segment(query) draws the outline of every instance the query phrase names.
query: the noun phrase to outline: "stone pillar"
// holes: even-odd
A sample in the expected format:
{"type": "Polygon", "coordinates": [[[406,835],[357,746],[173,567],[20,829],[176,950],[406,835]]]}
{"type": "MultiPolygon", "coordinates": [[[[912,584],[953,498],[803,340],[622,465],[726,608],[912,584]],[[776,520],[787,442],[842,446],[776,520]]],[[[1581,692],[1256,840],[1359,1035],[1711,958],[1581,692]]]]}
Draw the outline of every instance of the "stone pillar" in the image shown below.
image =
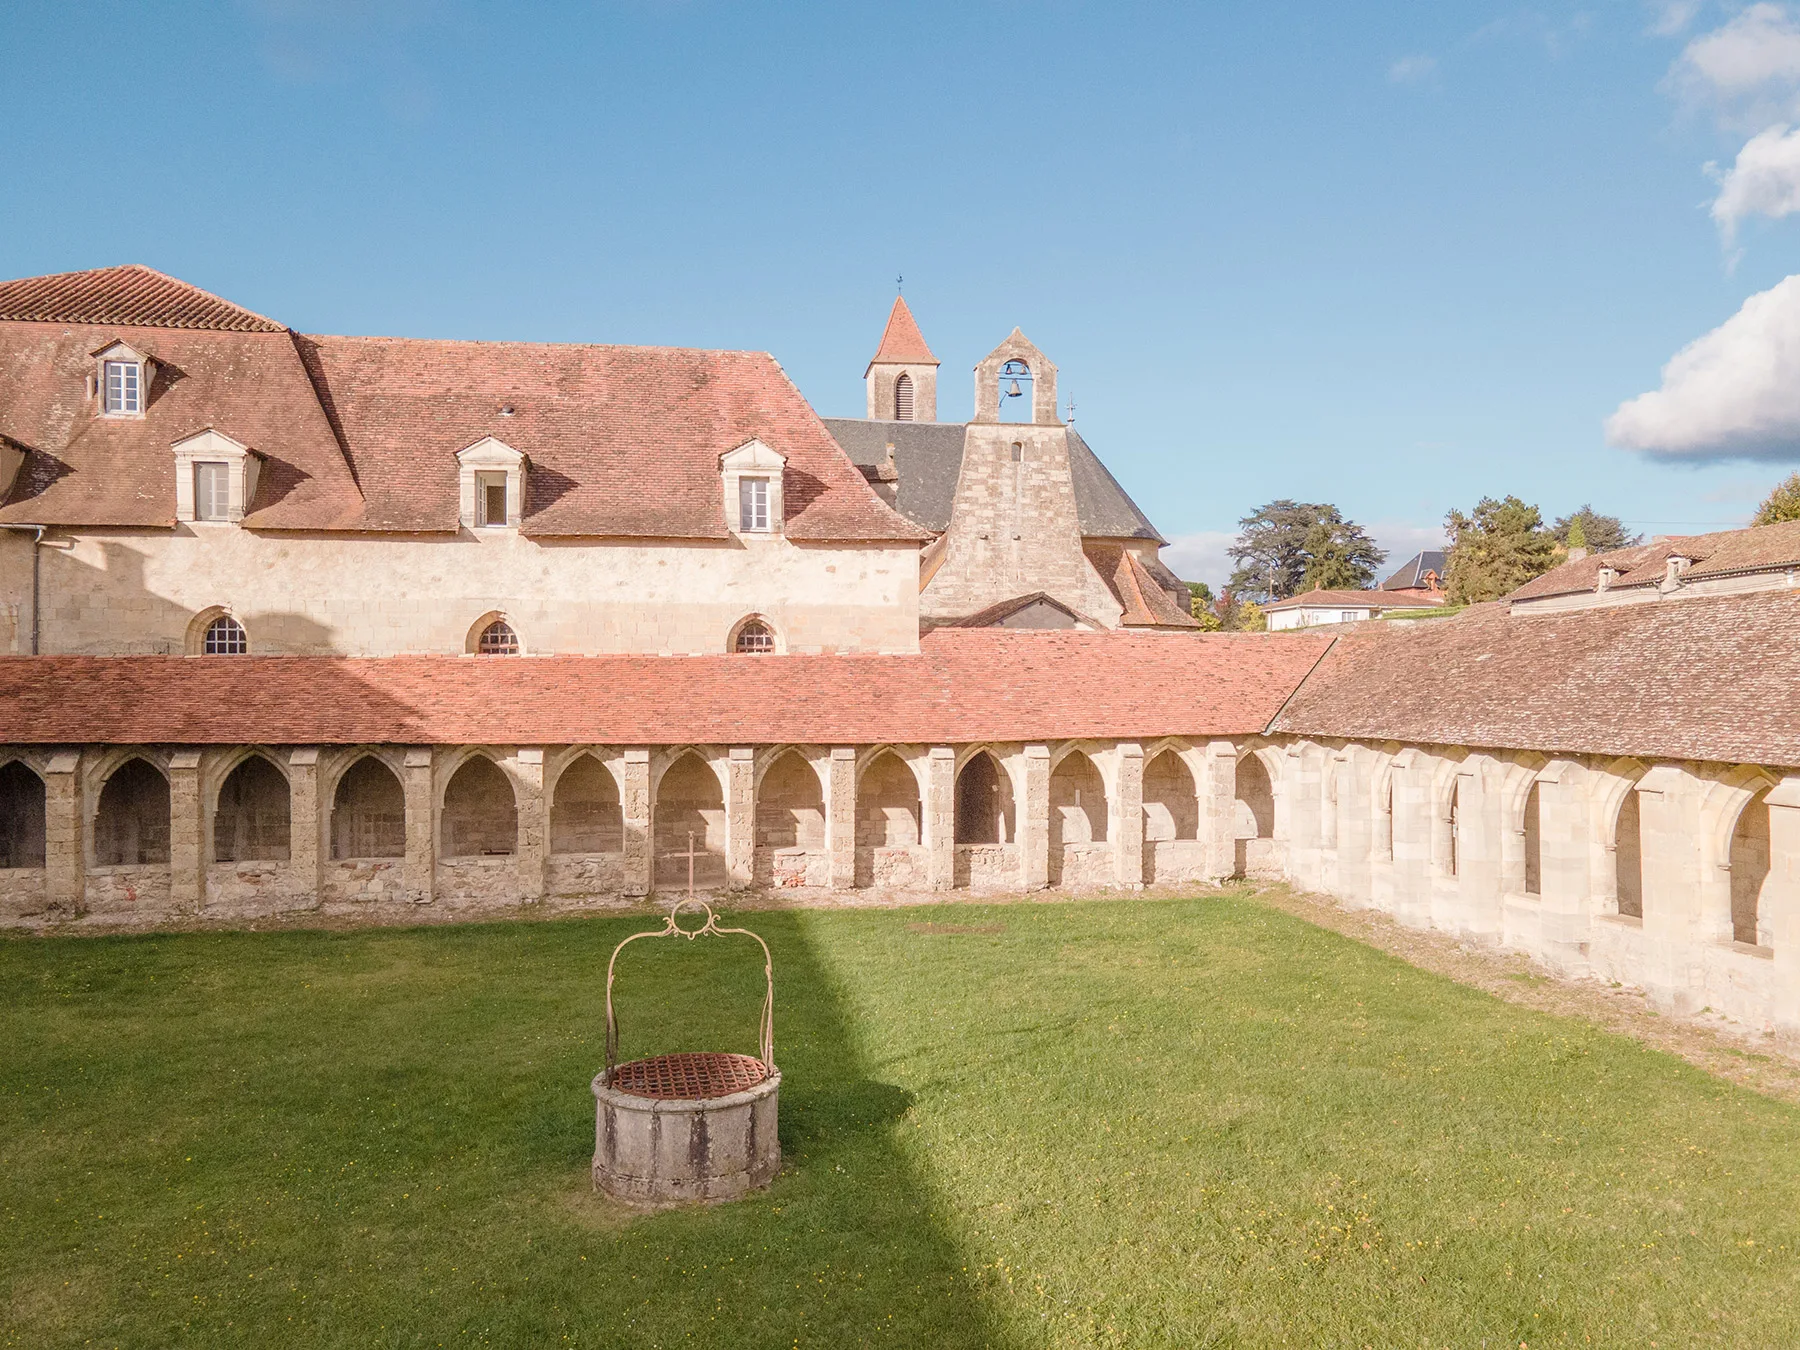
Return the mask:
{"type": "Polygon", "coordinates": [[[1199,838],[1205,847],[1204,875],[1208,880],[1223,881],[1236,873],[1235,821],[1236,817],[1236,746],[1230,741],[1212,741],[1206,746],[1202,779],[1198,785],[1199,801],[1199,838]]]}
{"type": "Polygon", "coordinates": [[[947,746],[936,746],[929,750],[926,762],[926,781],[922,809],[922,840],[927,850],[927,873],[930,890],[946,892],[955,886],[954,796],[956,773],[955,749],[947,746]]]}
{"type": "Polygon", "coordinates": [[[1286,873],[1290,881],[1306,889],[1316,890],[1323,888],[1322,849],[1322,816],[1323,804],[1321,759],[1318,746],[1303,743],[1287,747],[1285,762],[1287,840],[1285,848],[1286,873]]]}
{"type": "Polygon", "coordinates": [[[204,817],[199,771],[201,756],[198,750],[179,750],[171,756],[168,775],[170,804],[170,907],[173,913],[197,914],[204,905],[204,870],[207,853],[204,837],[204,817]]]}
{"type": "Polygon", "coordinates": [[[1787,776],[1766,797],[1770,821],[1770,872],[1762,890],[1760,903],[1770,925],[1776,977],[1772,1016],[1779,1042],[1791,1050],[1800,1040],[1800,776],[1787,776]]]}
{"type": "Polygon", "coordinates": [[[730,886],[747,888],[753,881],[756,797],[755,788],[755,750],[747,746],[729,749],[727,760],[726,816],[727,820],[726,865],[730,886]]]}
{"type": "Polygon", "coordinates": [[[1020,883],[1023,890],[1043,889],[1049,885],[1049,793],[1050,753],[1047,745],[1025,745],[1022,752],[1023,788],[1021,799],[1016,802],[1015,830],[1020,862],[1020,883]]]}
{"type": "Polygon", "coordinates": [[[544,750],[540,747],[519,748],[514,758],[512,776],[518,800],[517,863],[517,885],[521,902],[536,903],[543,899],[546,889],[546,874],[549,856],[549,808],[544,779],[544,750]]]}
{"type": "Polygon", "coordinates": [[[1446,901],[1445,929],[1485,942],[1499,943],[1503,929],[1503,879],[1501,846],[1504,767],[1485,757],[1471,755],[1458,767],[1457,804],[1456,873],[1451,886],[1451,898],[1446,901]]]}
{"type": "Polygon", "coordinates": [[[416,747],[406,751],[403,763],[403,787],[405,811],[405,852],[403,869],[404,893],[413,903],[430,904],[434,899],[436,847],[433,771],[433,751],[428,747],[416,747]]]}
{"type": "Polygon", "coordinates": [[[1555,969],[1571,976],[1588,972],[1586,949],[1589,939],[1591,854],[1598,846],[1593,837],[1587,771],[1577,762],[1559,759],[1539,773],[1540,939],[1542,957],[1555,969]]]}
{"type": "Polygon", "coordinates": [[[1702,802],[1706,786],[1676,765],[1656,765],[1638,781],[1643,882],[1643,927],[1645,958],[1642,984],[1652,1005],[1683,1016],[1696,1012],[1703,1002],[1704,976],[1699,950],[1703,891],[1702,802]]]}
{"type": "Polygon", "coordinates": [[[323,860],[329,853],[325,843],[330,812],[320,800],[319,747],[297,747],[289,753],[290,831],[290,868],[296,886],[312,897],[315,906],[322,902],[323,860]]]}
{"type": "Polygon", "coordinates": [[[85,826],[79,751],[60,751],[53,754],[46,767],[46,900],[49,910],[59,918],[71,919],[85,912],[85,826]]]}
{"type": "Polygon", "coordinates": [[[1144,885],[1145,863],[1143,792],[1145,760],[1142,745],[1133,741],[1118,744],[1115,751],[1116,781],[1112,796],[1109,835],[1112,841],[1115,870],[1115,884],[1124,889],[1137,890],[1144,885]]]}
{"type": "Polygon", "coordinates": [[[826,792],[826,846],[829,862],[829,886],[834,890],[846,890],[855,887],[856,807],[856,751],[854,747],[833,747],[828,762],[826,792]]]}
{"type": "Polygon", "coordinates": [[[624,837],[623,892],[628,896],[643,896],[649,894],[654,876],[654,842],[650,780],[650,751],[644,748],[625,749],[623,757],[623,785],[621,795],[624,837]]]}
{"type": "Polygon", "coordinates": [[[1350,745],[1337,752],[1334,768],[1336,772],[1336,839],[1335,856],[1336,894],[1346,901],[1365,906],[1371,903],[1373,894],[1372,863],[1374,830],[1373,797],[1373,776],[1380,759],[1364,746],[1350,745]]]}
{"type": "Polygon", "coordinates": [[[1432,883],[1431,849],[1435,806],[1432,795],[1435,761],[1416,749],[1410,747],[1395,758],[1392,773],[1392,911],[1398,921],[1416,929],[1430,926],[1432,883]]]}

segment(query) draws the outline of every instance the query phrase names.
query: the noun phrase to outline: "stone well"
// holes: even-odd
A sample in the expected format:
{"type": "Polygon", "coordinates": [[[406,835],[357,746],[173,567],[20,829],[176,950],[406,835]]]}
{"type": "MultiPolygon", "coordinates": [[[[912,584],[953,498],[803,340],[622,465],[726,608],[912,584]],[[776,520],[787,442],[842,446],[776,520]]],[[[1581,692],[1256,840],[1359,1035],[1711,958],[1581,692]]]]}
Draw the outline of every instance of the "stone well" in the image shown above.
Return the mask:
{"type": "Polygon", "coordinates": [[[593,1177],[596,1188],[625,1203],[645,1207],[736,1199],[771,1182],[781,1165],[776,1116],[781,1075],[773,1060],[772,1028],[773,994],[772,962],[767,945],[750,930],[720,927],[709,906],[691,897],[673,906],[663,928],[634,934],[617,945],[608,967],[606,1066],[591,1082],[597,1108],[593,1177]],[[618,1063],[619,1032],[612,996],[617,959],[626,945],[642,938],[718,935],[747,935],[763,948],[767,988],[760,1026],[760,1057],[724,1052],[677,1053],[618,1063]],[[690,905],[705,912],[705,924],[692,929],[680,927],[676,917],[690,905]]]}

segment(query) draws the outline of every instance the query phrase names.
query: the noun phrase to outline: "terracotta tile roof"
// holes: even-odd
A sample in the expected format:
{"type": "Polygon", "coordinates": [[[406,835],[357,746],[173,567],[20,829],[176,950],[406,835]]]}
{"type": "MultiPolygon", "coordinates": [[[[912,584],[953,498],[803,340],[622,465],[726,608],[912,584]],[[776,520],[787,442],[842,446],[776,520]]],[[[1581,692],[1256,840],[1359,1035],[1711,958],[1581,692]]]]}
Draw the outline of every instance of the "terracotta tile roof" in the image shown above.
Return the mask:
{"type": "Polygon", "coordinates": [[[1085,542],[1083,548],[1084,554],[1122,606],[1121,624],[1128,627],[1143,626],[1190,628],[1199,627],[1189,605],[1190,595],[1185,586],[1160,561],[1147,564],[1124,546],[1097,542],[1085,542]]]}
{"type": "Polygon", "coordinates": [[[875,363],[940,364],[928,347],[909,308],[902,297],[897,296],[887,321],[881,341],[875,354],[868,363],[871,368],[875,363]]]}
{"type": "Polygon", "coordinates": [[[1698,535],[1662,537],[1641,545],[1599,553],[1565,563],[1518,588],[1507,599],[1522,600],[1595,590],[1600,568],[1609,567],[1620,574],[1612,581],[1610,589],[1659,584],[1666,577],[1667,559],[1673,556],[1689,558],[1691,566],[1683,575],[1689,580],[1748,572],[1783,569],[1800,564],[1800,520],[1772,525],[1698,535]]]}
{"type": "Polygon", "coordinates": [[[926,636],[918,655],[480,658],[154,657],[0,657],[0,744],[582,744],[960,743],[1097,737],[1222,736],[1259,733],[1324,652],[1329,639],[1306,635],[1192,635],[947,628],[926,636]]]}
{"type": "Polygon", "coordinates": [[[0,509],[0,521],[73,526],[171,527],[175,511],[173,444],[210,426],[267,457],[247,524],[272,528],[332,528],[354,523],[362,512],[362,498],[289,334],[0,321],[0,435],[25,450],[25,458],[0,509]],[[87,383],[96,372],[93,351],[119,339],[158,363],[142,418],[97,418],[87,383]]]}
{"type": "Polygon", "coordinates": [[[284,332],[285,326],[146,266],[133,264],[0,282],[0,320],[247,332],[284,332]]]}
{"type": "Polygon", "coordinates": [[[1760,592],[1733,596],[1698,596],[1679,603],[1616,606],[1561,613],[1511,612],[1503,604],[1475,607],[1455,617],[1415,626],[1364,625],[1345,631],[1277,720],[1274,730],[1303,735],[1575,753],[1800,765],[1800,716],[1792,697],[1800,682],[1800,594],[1760,592]]]}

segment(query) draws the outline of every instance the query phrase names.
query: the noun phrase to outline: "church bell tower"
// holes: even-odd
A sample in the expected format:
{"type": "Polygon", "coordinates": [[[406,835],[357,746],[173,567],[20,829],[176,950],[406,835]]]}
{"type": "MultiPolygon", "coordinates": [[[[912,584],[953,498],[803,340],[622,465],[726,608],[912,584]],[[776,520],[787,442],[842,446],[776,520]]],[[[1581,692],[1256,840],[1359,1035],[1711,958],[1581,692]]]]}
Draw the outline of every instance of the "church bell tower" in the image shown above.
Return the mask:
{"type": "Polygon", "coordinates": [[[867,415],[868,419],[936,422],[936,384],[939,363],[927,345],[903,297],[896,296],[879,347],[865,371],[867,394],[867,415]]]}

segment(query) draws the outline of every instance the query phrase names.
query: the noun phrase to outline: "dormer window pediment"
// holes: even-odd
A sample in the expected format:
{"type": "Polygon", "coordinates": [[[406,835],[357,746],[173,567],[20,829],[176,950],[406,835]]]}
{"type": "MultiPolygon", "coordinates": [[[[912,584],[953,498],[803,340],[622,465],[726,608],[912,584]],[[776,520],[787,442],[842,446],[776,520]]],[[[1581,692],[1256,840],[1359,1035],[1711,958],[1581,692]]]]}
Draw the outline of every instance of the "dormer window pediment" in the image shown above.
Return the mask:
{"type": "Polygon", "coordinates": [[[141,417],[147,404],[149,387],[154,377],[156,364],[153,358],[122,341],[114,341],[89,354],[96,363],[95,371],[90,377],[90,392],[97,400],[99,415],[107,417],[141,417]]]}
{"type": "Polygon", "coordinates": [[[517,528],[522,519],[527,456],[493,436],[487,436],[458,452],[459,474],[459,517],[465,527],[482,529],[517,528]]]}
{"type": "Polygon", "coordinates": [[[720,456],[725,518],[729,529],[739,535],[780,535],[784,520],[783,480],[786,458],[759,440],[753,439],[720,456]]]}

